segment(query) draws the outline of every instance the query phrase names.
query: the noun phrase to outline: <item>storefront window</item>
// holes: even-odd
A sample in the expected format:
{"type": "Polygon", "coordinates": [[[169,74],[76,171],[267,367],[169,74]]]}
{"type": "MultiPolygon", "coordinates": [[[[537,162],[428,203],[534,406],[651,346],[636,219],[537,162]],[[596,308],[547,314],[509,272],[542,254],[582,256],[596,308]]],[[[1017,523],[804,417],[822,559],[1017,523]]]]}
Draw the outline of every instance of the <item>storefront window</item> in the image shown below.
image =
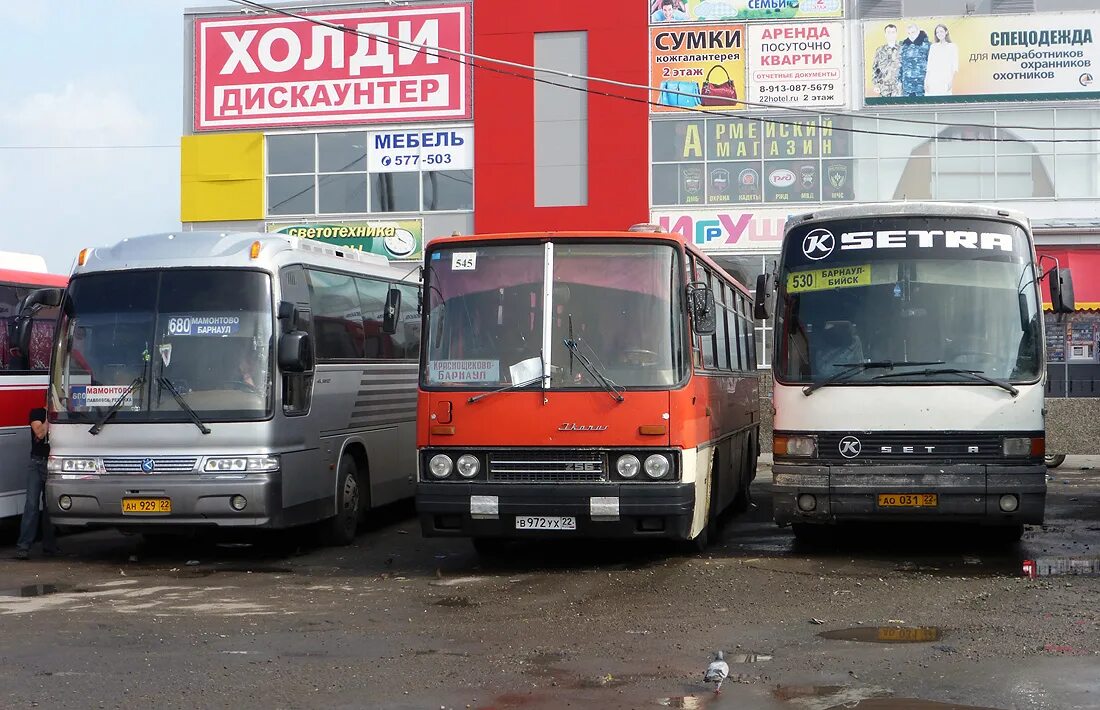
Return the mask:
{"type": "Polygon", "coordinates": [[[405,129],[282,134],[267,135],[267,213],[272,216],[331,215],[434,211],[468,211],[473,210],[472,127],[438,129],[418,127],[405,129]]]}

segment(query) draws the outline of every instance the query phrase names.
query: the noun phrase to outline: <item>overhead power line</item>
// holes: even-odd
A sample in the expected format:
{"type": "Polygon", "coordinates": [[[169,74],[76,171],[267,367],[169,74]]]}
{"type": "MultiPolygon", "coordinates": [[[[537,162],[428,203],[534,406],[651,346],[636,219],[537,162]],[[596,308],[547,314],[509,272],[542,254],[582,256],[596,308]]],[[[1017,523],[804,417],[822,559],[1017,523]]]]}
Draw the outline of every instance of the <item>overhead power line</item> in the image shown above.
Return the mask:
{"type": "MultiPolygon", "coordinates": [[[[535,76],[491,66],[484,66],[476,62],[489,63],[536,73],[555,75],[572,80],[604,84],[649,92],[662,92],[685,96],[698,97],[695,93],[672,91],[644,84],[638,84],[600,77],[577,74],[447,48],[412,42],[387,35],[367,32],[248,0],[230,0],[240,6],[284,16],[396,47],[424,51],[432,56],[467,65],[482,70],[595,95],[668,108],[654,101],[557,82],[535,76]]],[[[731,98],[729,102],[755,108],[780,109],[806,115],[822,115],[852,119],[877,119],[917,125],[930,125],[948,128],[973,128],[993,131],[1004,130],[1091,132],[1100,130],[1100,127],[1046,127],[943,122],[883,115],[869,116],[856,113],[802,108],[771,104],[762,104],[731,98]]],[[[1037,138],[962,136],[935,136],[839,126],[832,126],[831,130],[848,133],[925,139],[932,138],[962,142],[1008,143],[1095,143],[1095,138],[1037,138]]],[[[782,125],[801,126],[805,124],[768,117],[689,107],[677,107],[680,111],[713,117],[717,116],[782,125]]],[[[669,112],[670,118],[676,112],[669,112]]]]}

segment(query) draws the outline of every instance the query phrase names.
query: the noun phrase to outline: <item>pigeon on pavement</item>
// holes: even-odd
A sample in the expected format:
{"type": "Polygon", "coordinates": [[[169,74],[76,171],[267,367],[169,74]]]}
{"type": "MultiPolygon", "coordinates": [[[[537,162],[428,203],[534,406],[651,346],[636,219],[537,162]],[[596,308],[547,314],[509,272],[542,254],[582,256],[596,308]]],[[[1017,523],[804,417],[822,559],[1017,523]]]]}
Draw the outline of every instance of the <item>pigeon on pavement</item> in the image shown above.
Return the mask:
{"type": "Polygon", "coordinates": [[[722,684],[729,674],[729,667],[724,658],[723,652],[719,650],[715,655],[715,660],[710,663],[704,675],[704,682],[716,684],[715,694],[719,694],[722,684]]]}

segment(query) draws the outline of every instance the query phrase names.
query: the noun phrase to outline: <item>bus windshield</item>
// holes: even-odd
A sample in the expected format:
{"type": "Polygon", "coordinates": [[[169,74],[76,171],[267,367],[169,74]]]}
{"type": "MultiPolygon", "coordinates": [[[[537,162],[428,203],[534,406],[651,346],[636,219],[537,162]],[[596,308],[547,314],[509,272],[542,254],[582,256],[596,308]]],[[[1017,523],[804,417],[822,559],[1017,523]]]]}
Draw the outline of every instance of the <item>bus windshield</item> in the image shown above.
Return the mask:
{"type": "Polygon", "coordinates": [[[1024,231],[1007,223],[957,218],[896,217],[820,223],[793,229],[787,238],[780,277],[777,323],[776,378],[786,383],[814,383],[837,377],[845,382],[983,384],[963,370],[1010,382],[1025,383],[1037,381],[1042,363],[1041,317],[1030,243],[1024,231]]]}
{"type": "Polygon", "coordinates": [[[547,252],[543,244],[499,244],[434,249],[429,257],[425,288],[429,296],[427,363],[423,376],[426,386],[498,387],[542,384],[542,353],[550,354],[548,388],[600,388],[600,375],[622,388],[669,387],[683,378],[681,302],[679,297],[682,269],[674,246],[666,244],[585,242],[558,241],[552,245],[552,286],[545,286],[547,252]],[[544,315],[549,308],[549,344],[543,343],[544,315]]]}
{"type": "Polygon", "coordinates": [[[173,388],[201,419],[219,421],[265,418],[271,412],[271,375],[272,323],[270,279],[265,273],[241,270],[182,269],[157,271],[107,272],[78,276],[72,281],[63,307],[50,390],[50,405],[59,421],[92,421],[122,400],[112,421],[188,421],[188,416],[173,393],[173,388]]]}

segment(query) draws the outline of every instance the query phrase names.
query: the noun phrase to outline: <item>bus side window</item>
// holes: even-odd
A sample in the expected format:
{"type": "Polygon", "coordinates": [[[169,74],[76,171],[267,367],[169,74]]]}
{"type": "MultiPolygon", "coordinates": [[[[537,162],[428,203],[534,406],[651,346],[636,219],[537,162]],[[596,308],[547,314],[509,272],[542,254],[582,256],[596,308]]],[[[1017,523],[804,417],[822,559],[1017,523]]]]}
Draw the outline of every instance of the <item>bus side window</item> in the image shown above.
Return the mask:
{"type": "Polygon", "coordinates": [[[354,278],[348,275],[324,272],[310,269],[311,303],[314,320],[316,357],[319,361],[355,359],[364,357],[365,346],[362,310],[354,278]]]}
{"type": "Polygon", "coordinates": [[[731,290],[728,285],[716,279],[715,287],[716,309],[716,331],[715,335],[717,347],[717,367],[722,370],[730,370],[729,349],[730,343],[727,334],[727,322],[731,315],[729,304],[731,296],[731,290]]]}
{"type": "Polygon", "coordinates": [[[403,343],[405,359],[418,360],[421,344],[421,322],[416,306],[419,295],[419,289],[411,285],[399,285],[402,297],[397,332],[394,337],[403,343]]]}
{"type": "MultiPolygon", "coordinates": [[[[702,347],[703,367],[707,369],[714,369],[716,366],[716,336],[713,334],[702,337],[702,347]]],[[[713,291],[716,281],[709,269],[703,268],[704,282],[708,284],[713,291]]]]}
{"type": "Polygon", "coordinates": [[[739,350],[737,334],[738,318],[736,307],[739,295],[736,289],[731,289],[729,296],[730,298],[726,312],[726,326],[725,333],[728,347],[730,362],[730,370],[737,371],[743,369],[744,363],[743,358],[739,350]]]}
{"type": "MultiPolygon", "coordinates": [[[[357,277],[355,280],[359,295],[362,313],[363,325],[366,341],[365,358],[370,359],[396,359],[401,357],[400,349],[393,335],[383,332],[383,312],[389,287],[388,283],[374,279],[357,277]]],[[[403,301],[402,310],[406,307],[403,301]]]]}
{"type": "Polygon", "coordinates": [[[0,286],[0,320],[3,324],[0,335],[0,370],[15,370],[26,369],[23,356],[14,346],[14,331],[15,318],[18,314],[15,311],[19,297],[14,287],[8,286],[0,286]]]}

